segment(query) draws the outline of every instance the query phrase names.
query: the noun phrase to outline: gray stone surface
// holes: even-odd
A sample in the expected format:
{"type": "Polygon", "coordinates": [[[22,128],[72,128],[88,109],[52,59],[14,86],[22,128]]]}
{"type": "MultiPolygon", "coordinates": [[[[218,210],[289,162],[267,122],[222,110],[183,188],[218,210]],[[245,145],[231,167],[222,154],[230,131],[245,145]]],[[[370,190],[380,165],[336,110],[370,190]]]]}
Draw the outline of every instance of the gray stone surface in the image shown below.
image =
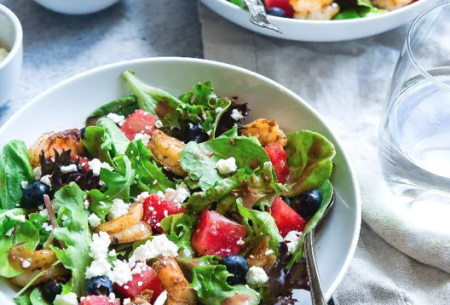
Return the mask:
{"type": "Polygon", "coordinates": [[[11,100],[4,106],[0,108],[0,125],[4,123],[12,114],[38,94],[58,83],[81,72],[103,65],[120,61],[145,57],[168,56],[202,57],[201,25],[198,20],[197,1],[185,0],[124,0],[102,12],[83,16],[70,16],[54,13],[43,8],[31,0],[0,0],[5,5],[15,12],[22,24],[24,32],[24,63],[20,82],[11,100]]]}

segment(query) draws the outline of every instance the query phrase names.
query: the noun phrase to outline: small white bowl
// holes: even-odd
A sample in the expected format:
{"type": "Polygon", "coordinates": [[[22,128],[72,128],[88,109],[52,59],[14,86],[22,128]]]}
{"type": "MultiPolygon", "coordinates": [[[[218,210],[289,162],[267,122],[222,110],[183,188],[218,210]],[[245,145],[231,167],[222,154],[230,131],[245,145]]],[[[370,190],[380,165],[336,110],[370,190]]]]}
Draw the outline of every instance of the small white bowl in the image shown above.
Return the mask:
{"type": "Polygon", "coordinates": [[[278,33],[274,31],[256,26],[249,21],[248,12],[241,8],[225,0],[201,0],[205,5],[218,14],[232,22],[250,30],[265,35],[289,40],[323,42],[342,41],[367,37],[388,31],[411,21],[424,11],[442,0],[420,0],[397,10],[384,14],[380,14],[369,17],[356,19],[340,20],[328,20],[324,21],[312,20],[305,20],[268,16],[269,20],[281,30],[282,34],[278,33]]]}
{"type": "Polygon", "coordinates": [[[23,48],[22,42],[23,36],[22,27],[20,22],[16,15],[4,5],[0,4],[0,47],[7,49],[9,52],[8,56],[2,61],[0,63],[0,107],[6,103],[11,96],[12,93],[18,82],[22,66],[23,48]]]}
{"type": "Polygon", "coordinates": [[[111,6],[120,0],[33,0],[36,2],[46,8],[53,11],[60,13],[72,15],[80,15],[94,13],[105,9],[111,6]]]}

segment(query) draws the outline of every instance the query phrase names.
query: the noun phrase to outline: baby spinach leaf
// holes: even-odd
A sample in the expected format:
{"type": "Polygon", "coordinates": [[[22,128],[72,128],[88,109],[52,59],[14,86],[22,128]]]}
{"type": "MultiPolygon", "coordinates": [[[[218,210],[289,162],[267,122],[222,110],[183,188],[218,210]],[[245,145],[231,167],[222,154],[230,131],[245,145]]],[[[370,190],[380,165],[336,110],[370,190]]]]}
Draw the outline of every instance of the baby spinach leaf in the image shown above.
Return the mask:
{"type": "Polygon", "coordinates": [[[131,185],[132,193],[135,197],[142,192],[156,193],[156,192],[160,191],[164,192],[167,188],[175,188],[175,184],[167,178],[160,167],[152,159],[152,154],[149,149],[147,149],[141,140],[135,140],[130,143],[125,153],[131,162],[132,167],[136,173],[136,179],[138,183],[131,185]]]}
{"type": "Polygon", "coordinates": [[[207,305],[236,304],[242,304],[255,305],[259,304],[260,298],[259,293],[245,285],[236,285],[230,286],[226,280],[231,274],[229,273],[224,265],[217,265],[213,266],[198,266],[193,269],[193,278],[191,286],[196,292],[199,300],[202,304],[207,305]]]}
{"type": "Polygon", "coordinates": [[[324,183],[330,176],[333,168],[332,159],[335,155],[334,145],[323,136],[313,131],[304,130],[297,132],[291,133],[287,135],[288,141],[285,148],[287,155],[288,166],[291,170],[291,174],[286,183],[287,189],[283,195],[290,197],[294,196],[315,188],[324,183]]]}
{"type": "Polygon", "coordinates": [[[100,127],[96,126],[91,126],[86,128],[85,133],[85,138],[83,141],[84,146],[89,153],[90,157],[97,158],[103,162],[113,165],[112,157],[113,159],[112,150],[112,142],[109,136],[106,132],[105,128],[100,127]]]}
{"type": "Polygon", "coordinates": [[[256,140],[244,137],[230,138],[221,137],[200,144],[193,142],[188,143],[182,152],[180,159],[180,165],[189,175],[190,180],[199,181],[198,185],[204,191],[212,187],[219,181],[225,179],[216,169],[217,162],[221,159],[227,159],[231,157],[235,158],[238,169],[243,169],[245,173],[252,174],[255,168],[262,167],[265,162],[270,162],[268,155],[256,140]]]}
{"type": "Polygon", "coordinates": [[[52,231],[56,239],[63,242],[65,249],[58,248],[53,246],[51,248],[56,254],[57,257],[66,268],[72,270],[73,290],[78,295],[83,295],[85,291],[86,281],[85,272],[92,259],[89,255],[89,246],[91,242],[91,234],[89,229],[88,220],[89,212],[84,207],[83,203],[86,193],[81,190],[75,183],[71,183],[65,186],[55,193],[55,201],[60,207],[57,221],[59,226],[52,231]]]}
{"type": "Polygon", "coordinates": [[[115,113],[119,115],[127,116],[129,115],[139,108],[137,99],[134,95],[122,97],[111,102],[101,106],[95,110],[90,114],[86,120],[86,126],[95,125],[96,120],[100,117],[107,115],[110,113],[115,113]]]}
{"type": "Polygon", "coordinates": [[[241,203],[237,203],[237,208],[239,213],[243,218],[244,223],[247,229],[247,236],[245,239],[245,244],[247,249],[251,249],[254,247],[267,235],[269,236],[269,248],[273,250],[277,254],[277,248],[279,243],[283,241],[283,239],[279,232],[274,219],[268,212],[264,212],[245,208],[241,203]]]}
{"type": "Polygon", "coordinates": [[[4,146],[0,154],[0,208],[5,209],[12,209],[16,207],[16,204],[21,203],[23,192],[21,185],[22,180],[31,183],[33,180],[32,168],[30,162],[29,153],[25,143],[21,141],[13,140],[4,146]]]}
{"type": "Polygon", "coordinates": [[[105,129],[106,132],[109,136],[111,143],[111,152],[113,157],[118,156],[124,154],[130,142],[123,132],[119,128],[113,121],[107,118],[101,118],[97,121],[96,125],[105,129]]]}
{"type": "Polygon", "coordinates": [[[193,232],[194,232],[198,217],[197,216],[185,213],[171,215],[165,218],[161,222],[161,227],[164,231],[168,238],[170,240],[176,244],[183,253],[183,256],[192,256],[195,252],[192,248],[190,243],[193,232]]]}
{"type": "Polygon", "coordinates": [[[306,237],[317,225],[323,217],[325,212],[333,197],[333,187],[329,180],[326,180],[322,185],[318,187],[318,189],[322,196],[322,201],[320,206],[318,210],[314,215],[308,222],[305,227],[299,240],[295,253],[292,257],[287,267],[288,269],[292,267],[295,263],[300,261],[303,257],[304,251],[304,242],[306,237]]]}

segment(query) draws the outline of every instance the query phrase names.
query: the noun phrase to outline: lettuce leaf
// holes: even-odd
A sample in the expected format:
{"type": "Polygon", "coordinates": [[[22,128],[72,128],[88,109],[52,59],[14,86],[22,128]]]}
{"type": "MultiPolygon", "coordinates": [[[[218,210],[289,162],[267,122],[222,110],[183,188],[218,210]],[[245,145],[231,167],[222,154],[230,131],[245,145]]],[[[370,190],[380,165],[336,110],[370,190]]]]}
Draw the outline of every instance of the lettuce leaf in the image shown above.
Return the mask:
{"type": "Polygon", "coordinates": [[[131,95],[132,96],[127,96],[119,98],[101,106],[92,112],[91,113],[86,120],[86,126],[94,125],[99,117],[107,115],[110,113],[115,113],[119,115],[127,116],[134,112],[135,110],[139,109],[139,105],[135,96],[131,95]]]}
{"type": "Polygon", "coordinates": [[[175,183],[169,180],[165,175],[162,170],[152,159],[152,154],[140,140],[135,140],[130,143],[125,153],[131,162],[132,167],[136,173],[136,183],[131,186],[133,196],[136,196],[142,192],[156,193],[156,192],[160,191],[164,192],[167,188],[175,188],[175,183]]]}
{"type": "Polygon", "coordinates": [[[23,190],[21,186],[21,182],[24,181],[31,183],[33,179],[32,167],[31,167],[28,149],[24,142],[15,140],[6,144],[3,148],[0,154],[0,209],[12,209],[22,201],[23,190]]]}
{"type": "Polygon", "coordinates": [[[101,118],[97,121],[96,125],[100,127],[104,128],[110,139],[111,143],[111,153],[113,157],[118,156],[124,154],[130,142],[128,138],[125,135],[113,121],[107,118],[101,118]]]}
{"type": "Polygon", "coordinates": [[[39,288],[34,288],[31,293],[30,296],[30,300],[32,305],[50,305],[50,303],[46,301],[43,297],[39,288]]]}
{"type": "Polygon", "coordinates": [[[47,241],[51,233],[51,232],[43,228],[43,223],[49,221],[49,217],[48,214],[41,215],[40,213],[32,213],[28,215],[29,220],[39,231],[39,244],[42,245],[47,241]]]}
{"type": "Polygon", "coordinates": [[[161,227],[169,240],[175,243],[179,248],[179,250],[183,252],[183,256],[192,256],[195,252],[192,247],[190,241],[196,225],[199,216],[183,213],[179,214],[171,215],[165,218],[161,222],[161,227]]]}
{"type": "Polygon", "coordinates": [[[237,285],[231,286],[225,281],[231,274],[229,273],[224,265],[216,265],[214,266],[198,266],[193,269],[193,278],[191,286],[196,292],[199,300],[202,304],[207,305],[236,304],[258,305],[260,301],[259,293],[245,285],[237,285]]]}
{"type": "Polygon", "coordinates": [[[85,272],[92,259],[89,255],[89,246],[91,242],[91,234],[89,229],[88,220],[89,212],[84,208],[83,203],[86,194],[74,183],[65,186],[55,193],[54,201],[60,206],[57,219],[58,227],[53,230],[53,234],[56,239],[62,241],[65,247],[64,249],[58,248],[54,246],[50,248],[55,252],[57,257],[66,268],[72,270],[73,290],[78,295],[83,295],[85,291],[86,281],[85,272]]]}
{"type": "Polygon", "coordinates": [[[287,155],[287,159],[288,165],[291,170],[291,174],[286,182],[287,190],[283,194],[284,196],[291,197],[312,189],[316,188],[324,183],[330,176],[333,168],[332,159],[335,155],[334,145],[323,136],[315,132],[307,130],[302,131],[295,132],[287,135],[288,141],[285,148],[287,155]]]}
{"type": "Polygon", "coordinates": [[[247,229],[247,235],[245,239],[245,244],[246,248],[243,250],[250,250],[254,247],[267,235],[269,236],[269,248],[273,250],[276,254],[278,251],[278,244],[283,241],[283,239],[279,232],[274,219],[268,212],[264,212],[245,208],[241,203],[237,203],[237,208],[239,213],[243,218],[243,222],[247,229]]]}
{"type": "Polygon", "coordinates": [[[291,268],[294,264],[298,262],[303,258],[304,250],[304,242],[307,235],[313,230],[314,230],[317,225],[323,217],[326,210],[328,206],[333,198],[333,187],[330,181],[326,180],[322,185],[318,187],[318,189],[322,196],[322,201],[320,206],[318,210],[314,215],[308,222],[305,227],[299,240],[295,253],[292,257],[286,268],[291,268]]]}
{"type": "Polygon", "coordinates": [[[31,290],[31,288],[24,293],[19,296],[16,296],[14,297],[14,301],[19,305],[32,305],[30,298],[31,290]]]}

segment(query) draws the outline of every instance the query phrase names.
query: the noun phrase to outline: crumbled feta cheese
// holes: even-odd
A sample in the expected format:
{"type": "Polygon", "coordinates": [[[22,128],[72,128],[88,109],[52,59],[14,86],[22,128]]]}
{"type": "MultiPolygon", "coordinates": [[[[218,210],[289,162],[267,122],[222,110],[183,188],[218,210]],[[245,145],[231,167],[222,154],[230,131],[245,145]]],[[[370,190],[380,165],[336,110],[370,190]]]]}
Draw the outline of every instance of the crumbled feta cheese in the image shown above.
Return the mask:
{"type": "Polygon", "coordinates": [[[85,199],[83,202],[84,209],[89,209],[89,207],[90,203],[88,199],[85,199]]]}
{"type": "Polygon", "coordinates": [[[216,164],[216,168],[219,172],[219,173],[223,175],[227,175],[232,173],[236,171],[237,169],[236,163],[236,159],[233,157],[231,157],[227,159],[220,159],[216,164]]]}
{"type": "Polygon", "coordinates": [[[9,237],[10,236],[11,236],[15,228],[14,227],[12,228],[5,233],[5,236],[9,237]]]}
{"type": "Polygon", "coordinates": [[[123,301],[123,305],[126,305],[130,303],[131,301],[131,299],[129,298],[125,298],[123,301]]]}
{"type": "Polygon", "coordinates": [[[51,175],[46,175],[42,177],[41,176],[40,182],[50,187],[51,189],[51,179],[50,181],[51,175]]]}
{"type": "Polygon", "coordinates": [[[109,216],[113,219],[115,219],[128,213],[130,206],[122,200],[120,199],[115,199],[114,198],[113,203],[109,212],[109,216]]]}
{"type": "Polygon", "coordinates": [[[212,134],[212,130],[208,130],[207,133],[208,137],[209,136],[212,134]]]}
{"type": "Polygon", "coordinates": [[[151,195],[147,192],[143,192],[141,193],[137,196],[136,201],[142,201],[146,199],[146,198],[150,196],[151,195]]]}
{"type": "Polygon", "coordinates": [[[86,274],[85,272],[86,279],[89,279],[97,276],[101,276],[105,275],[109,277],[110,275],[112,266],[111,265],[105,258],[98,260],[94,260],[88,268],[86,270],[86,274]]]}
{"type": "Polygon", "coordinates": [[[246,278],[248,284],[253,287],[259,287],[263,284],[268,281],[268,277],[263,268],[254,266],[252,266],[249,270],[247,275],[246,278]]]}
{"type": "Polygon", "coordinates": [[[50,232],[51,231],[54,229],[52,225],[46,222],[45,221],[42,225],[42,228],[45,230],[50,232]]]}
{"type": "Polygon", "coordinates": [[[159,182],[155,179],[152,184],[155,185],[159,182]]]}
{"type": "Polygon", "coordinates": [[[285,237],[284,239],[286,243],[288,248],[288,252],[291,254],[294,254],[296,250],[299,240],[302,234],[302,232],[296,231],[290,231],[285,237]]]}
{"type": "Polygon", "coordinates": [[[242,238],[238,238],[240,239],[235,243],[238,245],[244,245],[245,243],[243,239],[242,238]]]}
{"type": "Polygon", "coordinates": [[[111,242],[110,237],[106,232],[102,232],[96,233],[94,233],[92,237],[92,242],[90,245],[90,255],[94,260],[98,260],[103,259],[107,256],[108,251],[108,247],[109,247],[111,242]]]}
{"type": "Polygon", "coordinates": [[[162,128],[163,126],[163,124],[161,120],[157,120],[155,123],[155,127],[158,128],[162,128]]]}
{"type": "Polygon", "coordinates": [[[138,281],[137,285],[140,287],[144,284],[143,283],[142,281],[138,281]]]}
{"type": "Polygon", "coordinates": [[[76,305],[78,304],[77,295],[73,292],[68,293],[63,295],[57,295],[54,301],[53,302],[54,305],[76,305]]]}
{"type": "Polygon", "coordinates": [[[268,256],[275,253],[274,252],[272,249],[269,249],[265,251],[265,255],[268,256]]]}
{"type": "Polygon", "coordinates": [[[233,109],[231,115],[232,118],[236,121],[243,119],[244,119],[244,117],[242,113],[237,109],[233,109]]]}
{"type": "Polygon", "coordinates": [[[181,204],[190,196],[190,191],[186,184],[182,181],[178,186],[177,184],[176,190],[171,188],[166,189],[165,194],[165,198],[166,198],[175,202],[181,204]]]}
{"type": "Polygon", "coordinates": [[[93,213],[89,215],[88,220],[89,224],[92,228],[96,228],[97,227],[101,224],[101,219],[95,214],[93,213]]]}
{"type": "Polygon", "coordinates": [[[109,297],[110,302],[113,302],[114,301],[116,297],[114,293],[112,292],[111,292],[108,297],[109,297]]]}
{"type": "Polygon", "coordinates": [[[90,168],[93,172],[93,176],[99,176],[102,168],[109,169],[107,170],[113,171],[113,169],[109,164],[105,162],[102,162],[98,159],[96,158],[88,162],[90,168]]]}
{"type": "Polygon", "coordinates": [[[109,251],[108,254],[109,257],[113,257],[116,256],[117,253],[116,253],[115,249],[113,249],[109,251]]]}
{"type": "Polygon", "coordinates": [[[42,209],[44,210],[39,211],[40,216],[45,217],[45,216],[49,216],[48,210],[46,209],[42,209]]]}
{"type": "Polygon", "coordinates": [[[164,305],[167,299],[167,297],[168,295],[166,290],[164,290],[158,297],[155,301],[153,305],[164,305]]]}
{"type": "Polygon", "coordinates": [[[62,221],[64,221],[68,220],[68,216],[67,215],[63,215],[61,218],[62,221]]]}
{"type": "Polygon", "coordinates": [[[217,114],[221,112],[223,109],[224,108],[218,107],[217,107],[215,111],[217,114]]]}
{"type": "Polygon", "coordinates": [[[133,253],[133,257],[138,261],[144,261],[152,259],[158,256],[159,254],[158,250],[153,245],[152,241],[147,241],[146,243],[137,247],[133,253]]]}
{"type": "Polygon", "coordinates": [[[41,167],[37,167],[33,169],[33,176],[35,181],[37,181],[41,178],[42,174],[42,172],[41,167]]]}
{"type": "Polygon", "coordinates": [[[157,196],[163,199],[165,199],[165,195],[160,191],[159,190],[156,194],[157,196]]]}
{"type": "Polygon", "coordinates": [[[26,269],[27,268],[31,266],[31,260],[29,259],[25,259],[27,260],[23,260],[22,263],[22,268],[26,269]]]}
{"type": "Polygon", "coordinates": [[[134,140],[141,140],[144,145],[145,145],[146,147],[149,142],[151,137],[147,134],[140,132],[142,133],[137,133],[134,138],[134,140]]]}
{"type": "Polygon", "coordinates": [[[24,222],[25,220],[25,215],[15,215],[10,211],[9,211],[5,213],[5,216],[11,219],[11,220],[15,220],[20,222],[24,222]]]}
{"type": "Polygon", "coordinates": [[[109,113],[106,117],[113,121],[114,123],[119,124],[126,119],[125,118],[123,115],[119,115],[115,113],[109,113]]]}
{"type": "Polygon", "coordinates": [[[162,256],[168,256],[177,257],[178,255],[178,249],[177,245],[169,240],[165,234],[160,234],[162,235],[155,236],[152,241],[153,246],[157,249],[162,256]]]}
{"type": "Polygon", "coordinates": [[[76,164],[70,164],[72,165],[65,166],[61,166],[60,169],[63,174],[69,173],[72,172],[77,172],[77,168],[76,164]]]}
{"type": "Polygon", "coordinates": [[[131,269],[127,263],[123,261],[117,259],[114,263],[114,267],[111,273],[110,278],[112,282],[122,286],[123,285],[128,282],[132,280],[133,276],[132,275],[131,269]]]}
{"type": "Polygon", "coordinates": [[[29,181],[21,181],[21,185],[22,189],[28,188],[27,187],[29,183],[27,182],[29,181]]]}

